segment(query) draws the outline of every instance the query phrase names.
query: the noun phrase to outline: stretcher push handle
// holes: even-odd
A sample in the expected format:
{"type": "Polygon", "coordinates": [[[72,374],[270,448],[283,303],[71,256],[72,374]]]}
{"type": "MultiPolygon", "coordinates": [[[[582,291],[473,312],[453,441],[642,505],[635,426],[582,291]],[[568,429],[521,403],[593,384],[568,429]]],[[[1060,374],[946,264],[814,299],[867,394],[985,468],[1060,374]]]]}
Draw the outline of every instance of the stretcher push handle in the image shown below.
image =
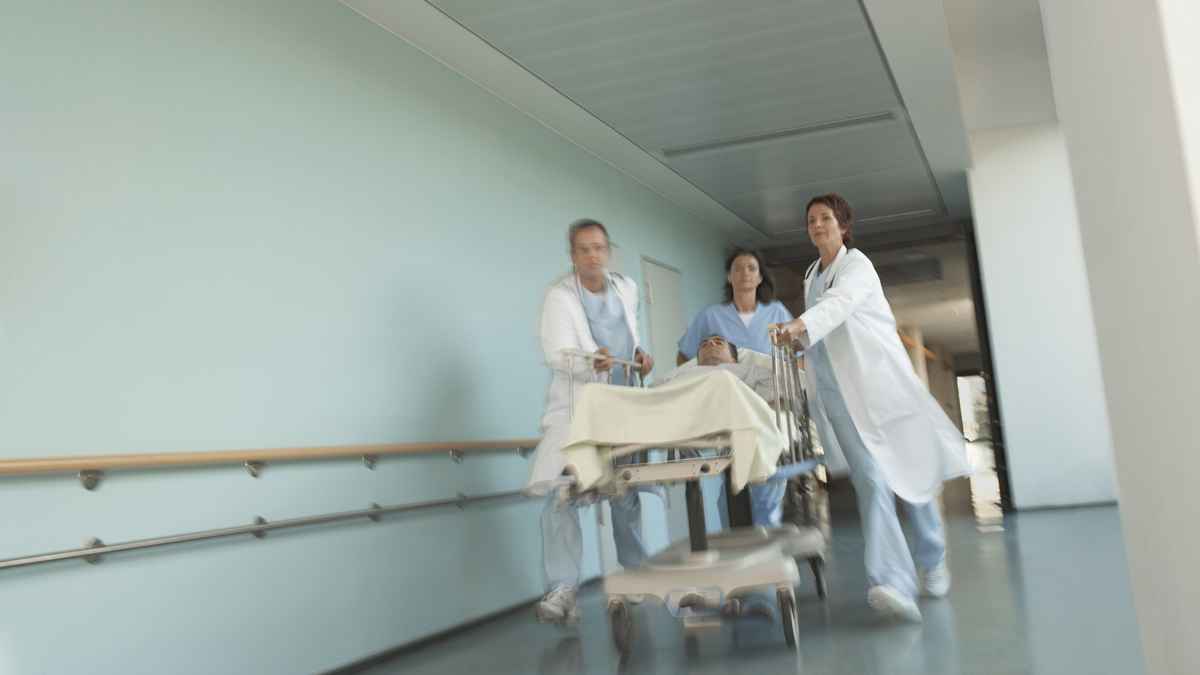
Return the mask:
{"type": "MultiPolygon", "coordinates": [[[[586,352],[582,350],[574,349],[567,349],[562,352],[568,356],[586,359],[592,361],[598,360],[602,357],[594,353],[586,352]]],[[[641,364],[631,360],[622,359],[609,355],[608,357],[613,363],[630,367],[640,370],[641,364]]]]}
{"type": "MultiPolygon", "coordinates": [[[[581,358],[590,361],[594,361],[604,358],[610,359],[614,365],[621,365],[626,369],[626,382],[634,382],[634,375],[639,386],[645,386],[644,376],[641,373],[641,364],[634,361],[619,358],[609,355],[606,357],[592,353],[577,349],[566,349],[561,352],[568,358],[568,362],[574,358],[581,358]]],[[[611,378],[611,369],[608,376],[611,378]]],[[[573,372],[573,368],[568,369],[573,372]]]]}

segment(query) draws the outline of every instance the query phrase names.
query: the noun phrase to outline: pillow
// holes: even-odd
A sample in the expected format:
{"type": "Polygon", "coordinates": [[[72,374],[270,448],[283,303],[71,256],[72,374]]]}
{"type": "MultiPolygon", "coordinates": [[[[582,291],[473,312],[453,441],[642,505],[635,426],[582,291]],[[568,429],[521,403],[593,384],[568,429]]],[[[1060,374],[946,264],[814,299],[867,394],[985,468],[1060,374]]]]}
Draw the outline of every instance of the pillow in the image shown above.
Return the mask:
{"type": "Polygon", "coordinates": [[[758,352],[748,349],[738,348],[738,363],[749,363],[754,366],[770,371],[772,367],[772,359],[771,355],[758,352]]]}

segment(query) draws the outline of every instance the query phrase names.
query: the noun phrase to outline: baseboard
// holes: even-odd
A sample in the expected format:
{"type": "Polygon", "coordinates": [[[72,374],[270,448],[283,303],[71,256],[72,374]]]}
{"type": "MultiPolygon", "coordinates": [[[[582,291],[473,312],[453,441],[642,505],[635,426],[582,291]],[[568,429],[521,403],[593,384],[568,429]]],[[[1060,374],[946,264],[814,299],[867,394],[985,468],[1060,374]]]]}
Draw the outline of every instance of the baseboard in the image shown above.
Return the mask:
{"type": "MultiPolygon", "coordinates": [[[[351,663],[322,672],[318,675],[350,675],[418,650],[431,644],[449,638],[477,627],[488,622],[530,609],[541,598],[538,596],[497,610],[460,624],[448,628],[410,642],[405,643],[362,658],[351,663]]],[[[601,578],[597,577],[581,583],[581,590],[599,582],[601,578]]],[[[534,621],[531,614],[530,621],[534,621]]]]}
{"type": "Polygon", "coordinates": [[[1017,514],[1076,509],[1081,509],[1119,506],[1118,500],[1104,500],[1100,501],[1057,505],[1045,505],[1029,507],[1016,507],[1015,512],[1017,514]]]}

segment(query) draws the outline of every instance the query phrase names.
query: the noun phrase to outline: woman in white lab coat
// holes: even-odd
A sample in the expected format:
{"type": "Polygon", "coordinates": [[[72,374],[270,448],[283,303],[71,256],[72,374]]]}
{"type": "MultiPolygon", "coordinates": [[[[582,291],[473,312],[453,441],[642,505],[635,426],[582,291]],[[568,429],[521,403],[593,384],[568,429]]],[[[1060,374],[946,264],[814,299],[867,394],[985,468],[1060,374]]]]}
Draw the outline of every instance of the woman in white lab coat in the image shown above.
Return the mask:
{"type": "MultiPolygon", "coordinates": [[[[653,359],[639,347],[637,326],[638,292],[635,281],[607,270],[611,249],[606,228],[597,221],[585,219],[572,223],[567,234],[574,271],[551,284],[543,304],[540,328],[541,347],[551,375],[541,427],[543,436],[539,443],[525,493],[547,497],[541,517],[546,594],[535,608],[540,621],[562,623],[577,621],[576,591],[581,577],[582,543],[578,506],[553,487],[561,477],[566,463],[561,450],[568,436],[572,402],[580,396],[580,388],[587,382],[610,381],[614,384],[627,384],[632,375],[622,367],[613,368],[612,357],[638,362],[642,376],[652,371],[653,359]],[[580,358],[566,359],[565,351],[581,351],[602,357],[592,361],[580,358]]],[[[640,566],[646,555],[640,533],[641,516],[638,492],[632,491],[610,501],[614,539],[619,563],[626,568],[640,566]]]]}
{"type": "Polygon", "coordinates": [[[945,480],[969,473],[963,439],[916,374],[897,333],[897,326],[874,266],[862,252],[852,247],[852,212],[848,203],[837,194],[814,197],[807,207],[808,234],[821,255],[805,273],[806,312],[783,326],[785,338],[798,338],[806,348],[806,386],[821,434],[824,442],[836,441],[849,467],[864,530],[869,605],[882,614],[919,622],[921,615],[915,601],[919,591],[938,598],[949,592],[950,576],[946,564],[943,526],[936,499],[945,480]],[[916,566],[901,529],[895,507],[895,495],[902,500],[914,530],[916,566]],[[919,585],[917,567],[924,575],[919,585]]]}

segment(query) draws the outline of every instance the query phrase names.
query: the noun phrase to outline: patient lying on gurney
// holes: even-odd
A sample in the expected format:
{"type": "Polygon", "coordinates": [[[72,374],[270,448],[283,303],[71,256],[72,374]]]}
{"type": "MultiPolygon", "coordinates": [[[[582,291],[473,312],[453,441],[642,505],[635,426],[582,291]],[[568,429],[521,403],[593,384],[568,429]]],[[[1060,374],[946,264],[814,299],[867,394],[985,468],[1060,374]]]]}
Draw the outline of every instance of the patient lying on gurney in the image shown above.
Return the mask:
{"type": "Polygon", "coordinates": [[[701,377],[718,370],[725,370],[733,374],[746,384],[768,403],[772,403],[774,398],[770,367],[770,356],[744,349],[740,355],[737,346],[718,335],[713,335],[704,339],[700,344],[696,359],[687,362],[674,371],[657,381],[657,386],[695,377],[701,377]]]}
{"type": "MultiPolygon", "coordinates": [[[[659,385],[707,376],[718,371],[727,371],[734,375],[773,407],[775,395],[771,374],[771,356],[748,350],[739,350],[735,344],[718,335],[711,335],[701,342],[695,359],[686,362],[674,371],[659,379],[655,384],[659,385]]],[[[722,613],[773,619],[774,615],[773,605],[769,597],[761,593],[751,593],[732,601],[722,608],[722,613]]],[[[782,517],[782,500],[785,486],[781,483],[775,486],[764,484],[753,486],[761,492],[751,497],[761,502],[759,508],[766,512],[777,510],[782,517]]],[[[726,509],[722,475],[705,479],[706,501],[716,502],[716,509],[722,516],[726,509]]]]}
{"type": "Polygon", "coordinates": [[[760,354],[766,365],[759,362],[733,363],[734,346],[719,338],[704,341],[698,354],[703,363],[686,365],[651,389],[593,384],[584,385],[577,399],[567,441],[562,451],[567,458],[567,471],[575,476],[576,487],[581,493],[611,483],[616,474],[601,449],[633,444],[647,444],[651,447],[699,447],[683,445],[721,436],[721,447],[729,448],[731,489],[737,494],[750,482],[761,483],[773,475],[786,440],[766,399],[770,391],[770,358],[760,354]]]}

